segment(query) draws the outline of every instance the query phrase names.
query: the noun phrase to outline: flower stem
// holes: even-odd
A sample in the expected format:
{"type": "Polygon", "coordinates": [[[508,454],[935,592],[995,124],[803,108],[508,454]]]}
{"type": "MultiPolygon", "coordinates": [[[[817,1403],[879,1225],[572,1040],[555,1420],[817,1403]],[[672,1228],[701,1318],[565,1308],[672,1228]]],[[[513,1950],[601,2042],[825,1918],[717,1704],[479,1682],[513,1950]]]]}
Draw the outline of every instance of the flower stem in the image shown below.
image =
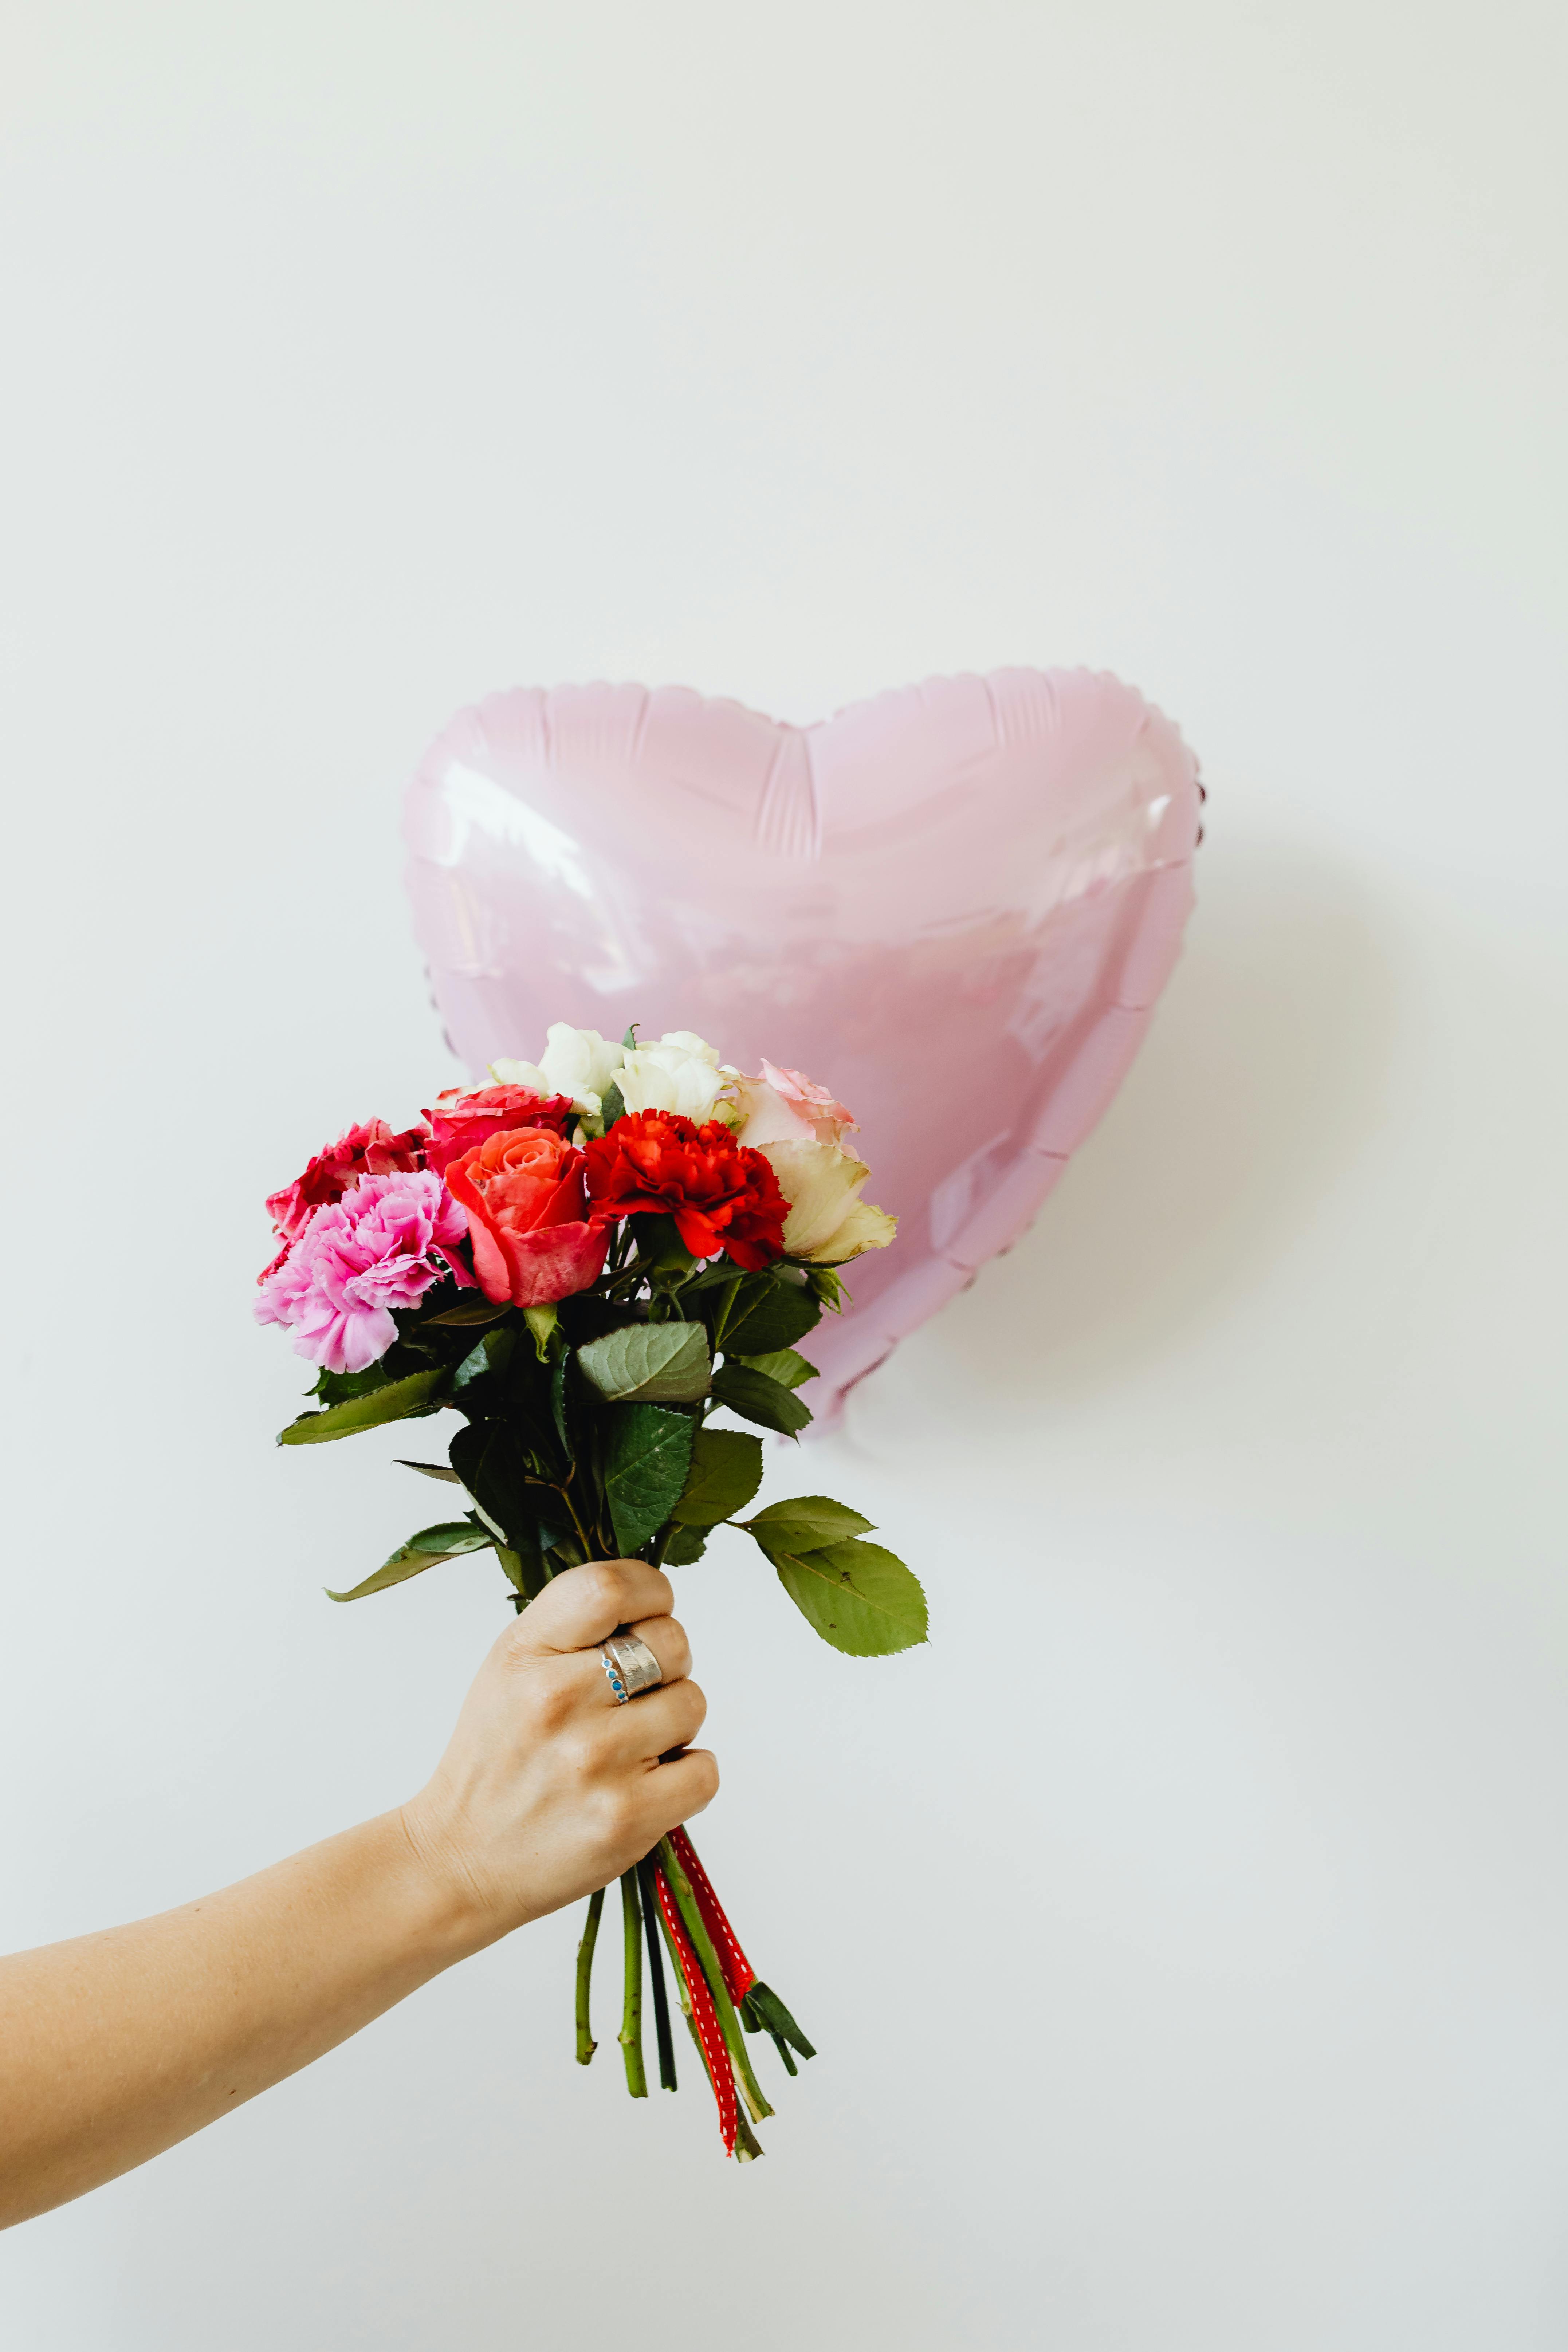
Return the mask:
{"type": "Polygon", "coordinates": [[[635,1866],[622,1875],[624,1966],[625,1973],[622,2028],[618,2038],[623,2049],[628,2092],[634,2097],[647,2096],[641,2038],[642,1974],[642,1924],[637,1875],[635,1866]]]}
{"type": "Polygon", "coordinates": [[[674,2052],[658,1918],[658,1907],[651,1862],[645,1859],[637,1867],[648,1958],[661,2087],[673,2093],[678,2087],[674,2052]]]}
{"type": "Polygon", "coordinates": [[[592,1548],[569,1489],[571,1473],[566,1480],[557,1489],[570,1515],[577,1535],[584,1548],[585,1559],[593,1557],[592,1548]]]}
{"type": "Polygon", "coordinates": [[[604,1902],[604,1892],[602,1888],[592,1895],[577,1957],[575,2014],[577,2063],[585,2066],[591,2062],[596,2044],[592,2035],[590,2021],[590,1987],[594,1951],[604,1902]]]}
{"type": "Polygon", "coordinates": [[[775,2113],[763,2095],[754,2074],[715,1949],[674,1845],[668,1837],[660,1841],[659,1860],[684,1926],[711,1993],[721,2034],[754,2118],[758,2121],[775,2113]]]}

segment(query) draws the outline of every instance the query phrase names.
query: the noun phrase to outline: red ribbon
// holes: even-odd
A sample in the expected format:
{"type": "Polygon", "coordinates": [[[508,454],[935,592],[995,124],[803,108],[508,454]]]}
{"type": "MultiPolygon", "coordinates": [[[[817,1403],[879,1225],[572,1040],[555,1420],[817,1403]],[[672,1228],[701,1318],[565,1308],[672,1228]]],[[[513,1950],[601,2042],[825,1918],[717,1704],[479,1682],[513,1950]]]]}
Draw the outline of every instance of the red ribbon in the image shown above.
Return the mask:
{"type": "Polygon", "coordinates": [[[679,1826],[670,1832],[670,1841],[689,1882],[704,1925],[712,1941],[731,2001],[738,2007],[758,1978],[737,1940],[685,1830],[679,1826]]]}
{"type": "MultiPolygon", "coordinates": [[[[729,2054],[722,2037],[712,1996],[693,1949],[662,1866],[656,1865],[654,1875],[661,1909],[684,1978],[702,2052],[718,2105],[721,2134],[726,2155],[733,2155],[737,2133],[738,2107],[736,2087],[729,2054]]],[[[682,1866],[689,1870],[686,1855],[682,1855],[682,1866]]]]}

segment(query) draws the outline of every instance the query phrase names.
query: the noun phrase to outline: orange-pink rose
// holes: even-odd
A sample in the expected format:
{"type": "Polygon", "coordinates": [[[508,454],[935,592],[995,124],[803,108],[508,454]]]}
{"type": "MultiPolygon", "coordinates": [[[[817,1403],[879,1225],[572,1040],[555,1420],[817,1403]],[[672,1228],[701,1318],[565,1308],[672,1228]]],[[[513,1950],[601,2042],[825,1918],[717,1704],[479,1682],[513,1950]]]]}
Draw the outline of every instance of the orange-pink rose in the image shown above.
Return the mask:
{"type": "Polygon", "coordinates": [[[446,1166],[446,1186],[467,1214],[476,1275],[488,1298],[524,1307],[552,1303],[587,1286],[602,1272],[609,1240],[608,1227],[589,1223],[584,1180],[584,1156],[546,1128],[525,1127],[494,1134],[446,1166]]]}

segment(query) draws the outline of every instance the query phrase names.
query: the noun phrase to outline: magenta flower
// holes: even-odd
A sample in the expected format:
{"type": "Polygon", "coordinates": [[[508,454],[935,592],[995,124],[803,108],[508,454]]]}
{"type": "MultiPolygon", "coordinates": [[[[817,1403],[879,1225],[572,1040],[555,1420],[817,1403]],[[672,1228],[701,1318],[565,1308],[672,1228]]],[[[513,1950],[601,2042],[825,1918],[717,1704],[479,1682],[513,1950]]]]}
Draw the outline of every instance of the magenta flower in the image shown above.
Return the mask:
{"type": "Polygon", "coordinates": [[[451,1274],[467,1286],[474,1279],[455,1254],[468,1234],[466,1216],[432,1171],[408,1171],[363,1177],[340,1201],[315,1209],[283,1264],[265,1280],[253,1309],[258,1321],[292,1328],[296,1353],[338,1374],[363,1370],[385,1353],[398,1335],[391,1309],[413,1306],[433,1284],[451,1274]]]}

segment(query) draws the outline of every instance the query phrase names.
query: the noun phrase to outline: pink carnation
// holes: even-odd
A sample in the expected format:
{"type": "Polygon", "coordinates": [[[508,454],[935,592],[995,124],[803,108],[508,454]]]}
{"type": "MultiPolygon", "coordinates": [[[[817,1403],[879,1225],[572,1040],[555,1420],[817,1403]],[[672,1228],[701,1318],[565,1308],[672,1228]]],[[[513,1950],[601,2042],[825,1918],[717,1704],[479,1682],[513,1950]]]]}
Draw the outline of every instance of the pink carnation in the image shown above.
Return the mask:
{"type": "Polygon", "coordinates": [[[432,1285],[451,1274],[469,1286],[473,1278],[454,1254],[467,1237],[467,1218],[437,1176],[426,1171],[365,1176],[338,1202],[321,1206],[309,1218],[284,1263],[265,1280],[254,1309],[258,1320],[293,1328],[295,1352],[334,1373],[359,1372],[384,1356],[398,1336],[391,1309],[414,1306],[432,1285]]]}

